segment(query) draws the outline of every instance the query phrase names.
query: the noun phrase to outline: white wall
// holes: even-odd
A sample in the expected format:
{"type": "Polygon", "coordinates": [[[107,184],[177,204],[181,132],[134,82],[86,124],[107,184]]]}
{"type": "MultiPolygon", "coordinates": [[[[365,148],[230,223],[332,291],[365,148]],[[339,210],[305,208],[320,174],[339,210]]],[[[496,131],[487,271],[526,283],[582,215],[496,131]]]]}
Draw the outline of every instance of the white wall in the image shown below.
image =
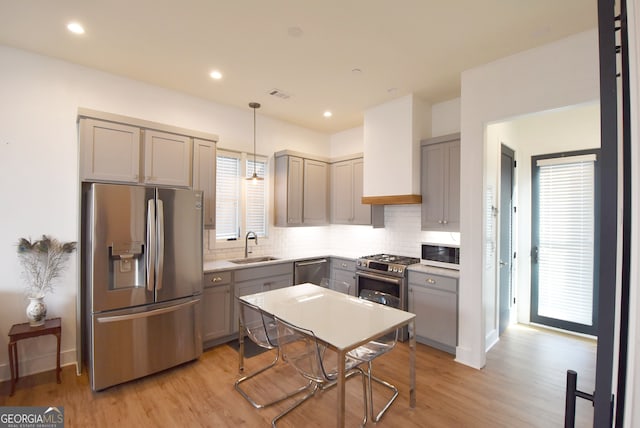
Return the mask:
{"type": "Polygon", "coordinates": [[[432,105],[432,131],[431,136],[434,137],[446,135],[460,131],[460,123],[461,101],[460,97],[455,99],[432,105]]]}
{"type": "MultiPolygon", "coordinates": [[[[0,46],[0,172],[0,194],[2,198],[2,222],[0,226],[0,270],[3,276],[0,286],[0,348],[6,350],[7,332],[13,323],[26,321],[22,282],[15,244],[20,237],[38,238],[44,232],[62,240],[79,240],[78,147],[76,121],[78,107],[85,107],[220,135],[219,147],[253,151],[252,113],[251,108],[237,109],[57,60],[6,47],[0,46]]],[[[257,112],[257,152],[272,155],[274,151],[291,148],[308,153],[329,156],[329,136],[262,116],[257,112]]],[[[46,296],[50,316],[63,316],[62,346],[62,364],[75,363],[76,332],[75,319],[79,263],[73,258],[64,277],[59,282],[53,295],[46,296]]],[[[45,338],[19,344],[21,359],[21,371],[25,374],[53,367],[55,346],[45,338]],[[33,355],[45,355],[38,360],[33,355]]],[[[6,353],[0,351],[0,380],[9,378],[6,353]]]]}
{"type": "Polygon", "coordinates": [[[363,127],[361,126],[330,135],[330,158],[337,158],[357,153],[362,153],[364,145],[364,134],[363,127]]]}
{"type": "Polygon", "coordinates": [[[462,244],[459,307],[459,344],[457,350],[457,361],[477,368],[484,367],[486,360],[485,314],[482,302],[492,297],[494,290],[485,288],[483,273],[483,254],[485,250],[487,215],[484,209],[487,185],[483,163],[477,160],[485,158],[485,129],[487,124],[516,116],[597,100],[599,96],[597,31],[593,30],[575,35],[551,44],[514,55],[462,73],[461,116],[461,171],[461,240],[462,244]]]}

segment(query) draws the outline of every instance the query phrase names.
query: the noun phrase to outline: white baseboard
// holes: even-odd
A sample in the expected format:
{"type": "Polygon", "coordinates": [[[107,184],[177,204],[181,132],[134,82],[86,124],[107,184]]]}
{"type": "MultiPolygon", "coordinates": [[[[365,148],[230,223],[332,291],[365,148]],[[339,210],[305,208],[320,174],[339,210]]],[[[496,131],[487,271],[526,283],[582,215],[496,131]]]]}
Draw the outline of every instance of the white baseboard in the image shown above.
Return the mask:
{"type": "Polygon", "coordinates": [[[486,363],[484,361],[480,361],[475,353],[473,353],[471,349],[459,346],[456,346],[456,356],[455,361],[462,364],[478,369],[482,369],[486,363]]]}
{"type": "Polygon", "coordinates": [[[494,329],[486,335],[485,339],[485,343],[486,351],[487,352],[496,344],[497,344],[499,340],[499,336],[498,331],[497,329],[494,329]]]}
{"type": "MultiPolygon", "coordinates": [[[[51,370],[55,370],[56,366],[56,357],[55,353],[50,353],[32,358],[20,358],[23,356],[19,354],[19,375],[22,377],[51,370]]],[[[77,365],[75,348],[70,350],[61,351],[61,367],[69,365],[77,365]]],[[[0,365],[0,381],[5,381],[10,380],[10,368],[8,360],[5,364],[0,365]]]]}

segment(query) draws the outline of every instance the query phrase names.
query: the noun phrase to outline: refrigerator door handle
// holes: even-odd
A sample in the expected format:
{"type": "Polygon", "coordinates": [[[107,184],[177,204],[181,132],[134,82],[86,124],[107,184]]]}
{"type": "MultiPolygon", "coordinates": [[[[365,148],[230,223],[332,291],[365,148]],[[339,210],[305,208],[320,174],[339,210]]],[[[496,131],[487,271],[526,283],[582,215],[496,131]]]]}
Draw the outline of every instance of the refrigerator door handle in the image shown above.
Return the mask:
{"type": "Polygon", "coordinates": [[[157,247],[157,256],[156,289],[158,290],[162,289],[163,281],[164,257],[164,208],[162,200],[158,199],[157,202],[157,238],[158,242],[157,247]]]}
{"type": "Polygon", "coordinates": [[[146,287],[148,291],[153,292],[154,288],[155,279],[156,233],[155,206],[155,201],[149,198],[147,208],[147,216],[146,239],[146,287]]]}
{"type": "Polygon", "coordinates": [[[149,317],[177,311],[189,306],[195,305],[196,303],[200,302],[200,299],[196,299],[190,301],[171,306],[166,307],[153,310],[124,315],[119,315],[100,317],[96,318],[97,322],[102,323],[106,323],[117,322],[149,317]]]}

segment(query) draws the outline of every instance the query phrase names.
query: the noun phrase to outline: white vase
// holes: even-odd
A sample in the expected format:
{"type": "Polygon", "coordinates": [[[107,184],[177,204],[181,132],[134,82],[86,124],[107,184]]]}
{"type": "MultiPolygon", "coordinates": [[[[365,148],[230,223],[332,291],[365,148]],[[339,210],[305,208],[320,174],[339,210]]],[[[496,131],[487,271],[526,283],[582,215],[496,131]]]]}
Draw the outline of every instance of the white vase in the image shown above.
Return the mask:
{"type": "Polygon", "coordinates": [[[46,305],[43,300],[44,296],[38,297],[29,297],[30,301],[26,309],[26,314],[30,324],[32,327],[44,325],[47,311],[46,305]]]}

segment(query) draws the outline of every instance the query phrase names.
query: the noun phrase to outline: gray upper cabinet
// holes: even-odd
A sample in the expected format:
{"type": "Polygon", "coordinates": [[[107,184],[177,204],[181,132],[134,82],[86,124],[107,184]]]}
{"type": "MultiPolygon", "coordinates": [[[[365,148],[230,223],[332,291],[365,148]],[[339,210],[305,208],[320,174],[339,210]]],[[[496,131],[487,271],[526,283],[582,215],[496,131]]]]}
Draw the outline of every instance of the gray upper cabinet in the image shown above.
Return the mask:
{"type": "Polygon", "coordinates": [[[335,162],[331,164],[331,223],[340,224],[350,224],[367,225],[371,224],[371,205],[366,205],[361,203],[363,192],[363,158],[359,158],[335,162]]]}
{"type": "Polygon", "coordinates": [[[291,226],[320,225],[328,223],[328,163],[322,160],[314,159],[284,151],[275,154],[275,226],[291,226]]]}
{"type": "Polygon", "coordinates": [[[214,227],[215,212],[212,208],[215,200],[215,142],[219,139],[215,135],[119,115],[80,108],[79,113],[80,167],[81,180],[120,183],[147,184],[171,187],[193,188],[204,191],[205,203],[211,206],[205,206],[205,223],[209,227],[214,227]]]}
{"type": "Polygon", "coordinates": [[[459,231],[460,203],[460,133],[444,136],[422,141],[421,146],[421,181],[422,203],[422,230],[441,231],[459,231]]]}
{"type": "Polygon", "coordinates": [[[144,130],[144,183],[159,185],[186,187],[191,187],[192,140],[190,137],[162,132],[153,130],[144,130]]]}
{"type": "Polygon", "coordinates": [[[215,200],[216,168],[216,143],[213,141],[198,139],[194,139],[193,186],[193,190],[202,190],[204,195],[203,202],[204,206],[203,215],[205,229],[215,229],[215,208],[216,204],[215,200]]]}
{"type": "Polygon", "coordinates": [[[84,118],[80,122],[81,179],[91,181],[95,180],[101,181],[135,183],[139,182],[140,160],[140,128],[122,124],[84,118]]]}
{"type": "Polygon", "coordinates": [[[312,225],[323,225],[328,223],[328,195],[329,197],[328,184],[329,172],[327,163],[310,159],[304,159],[303,201],[303,224],[312,225]]]}

